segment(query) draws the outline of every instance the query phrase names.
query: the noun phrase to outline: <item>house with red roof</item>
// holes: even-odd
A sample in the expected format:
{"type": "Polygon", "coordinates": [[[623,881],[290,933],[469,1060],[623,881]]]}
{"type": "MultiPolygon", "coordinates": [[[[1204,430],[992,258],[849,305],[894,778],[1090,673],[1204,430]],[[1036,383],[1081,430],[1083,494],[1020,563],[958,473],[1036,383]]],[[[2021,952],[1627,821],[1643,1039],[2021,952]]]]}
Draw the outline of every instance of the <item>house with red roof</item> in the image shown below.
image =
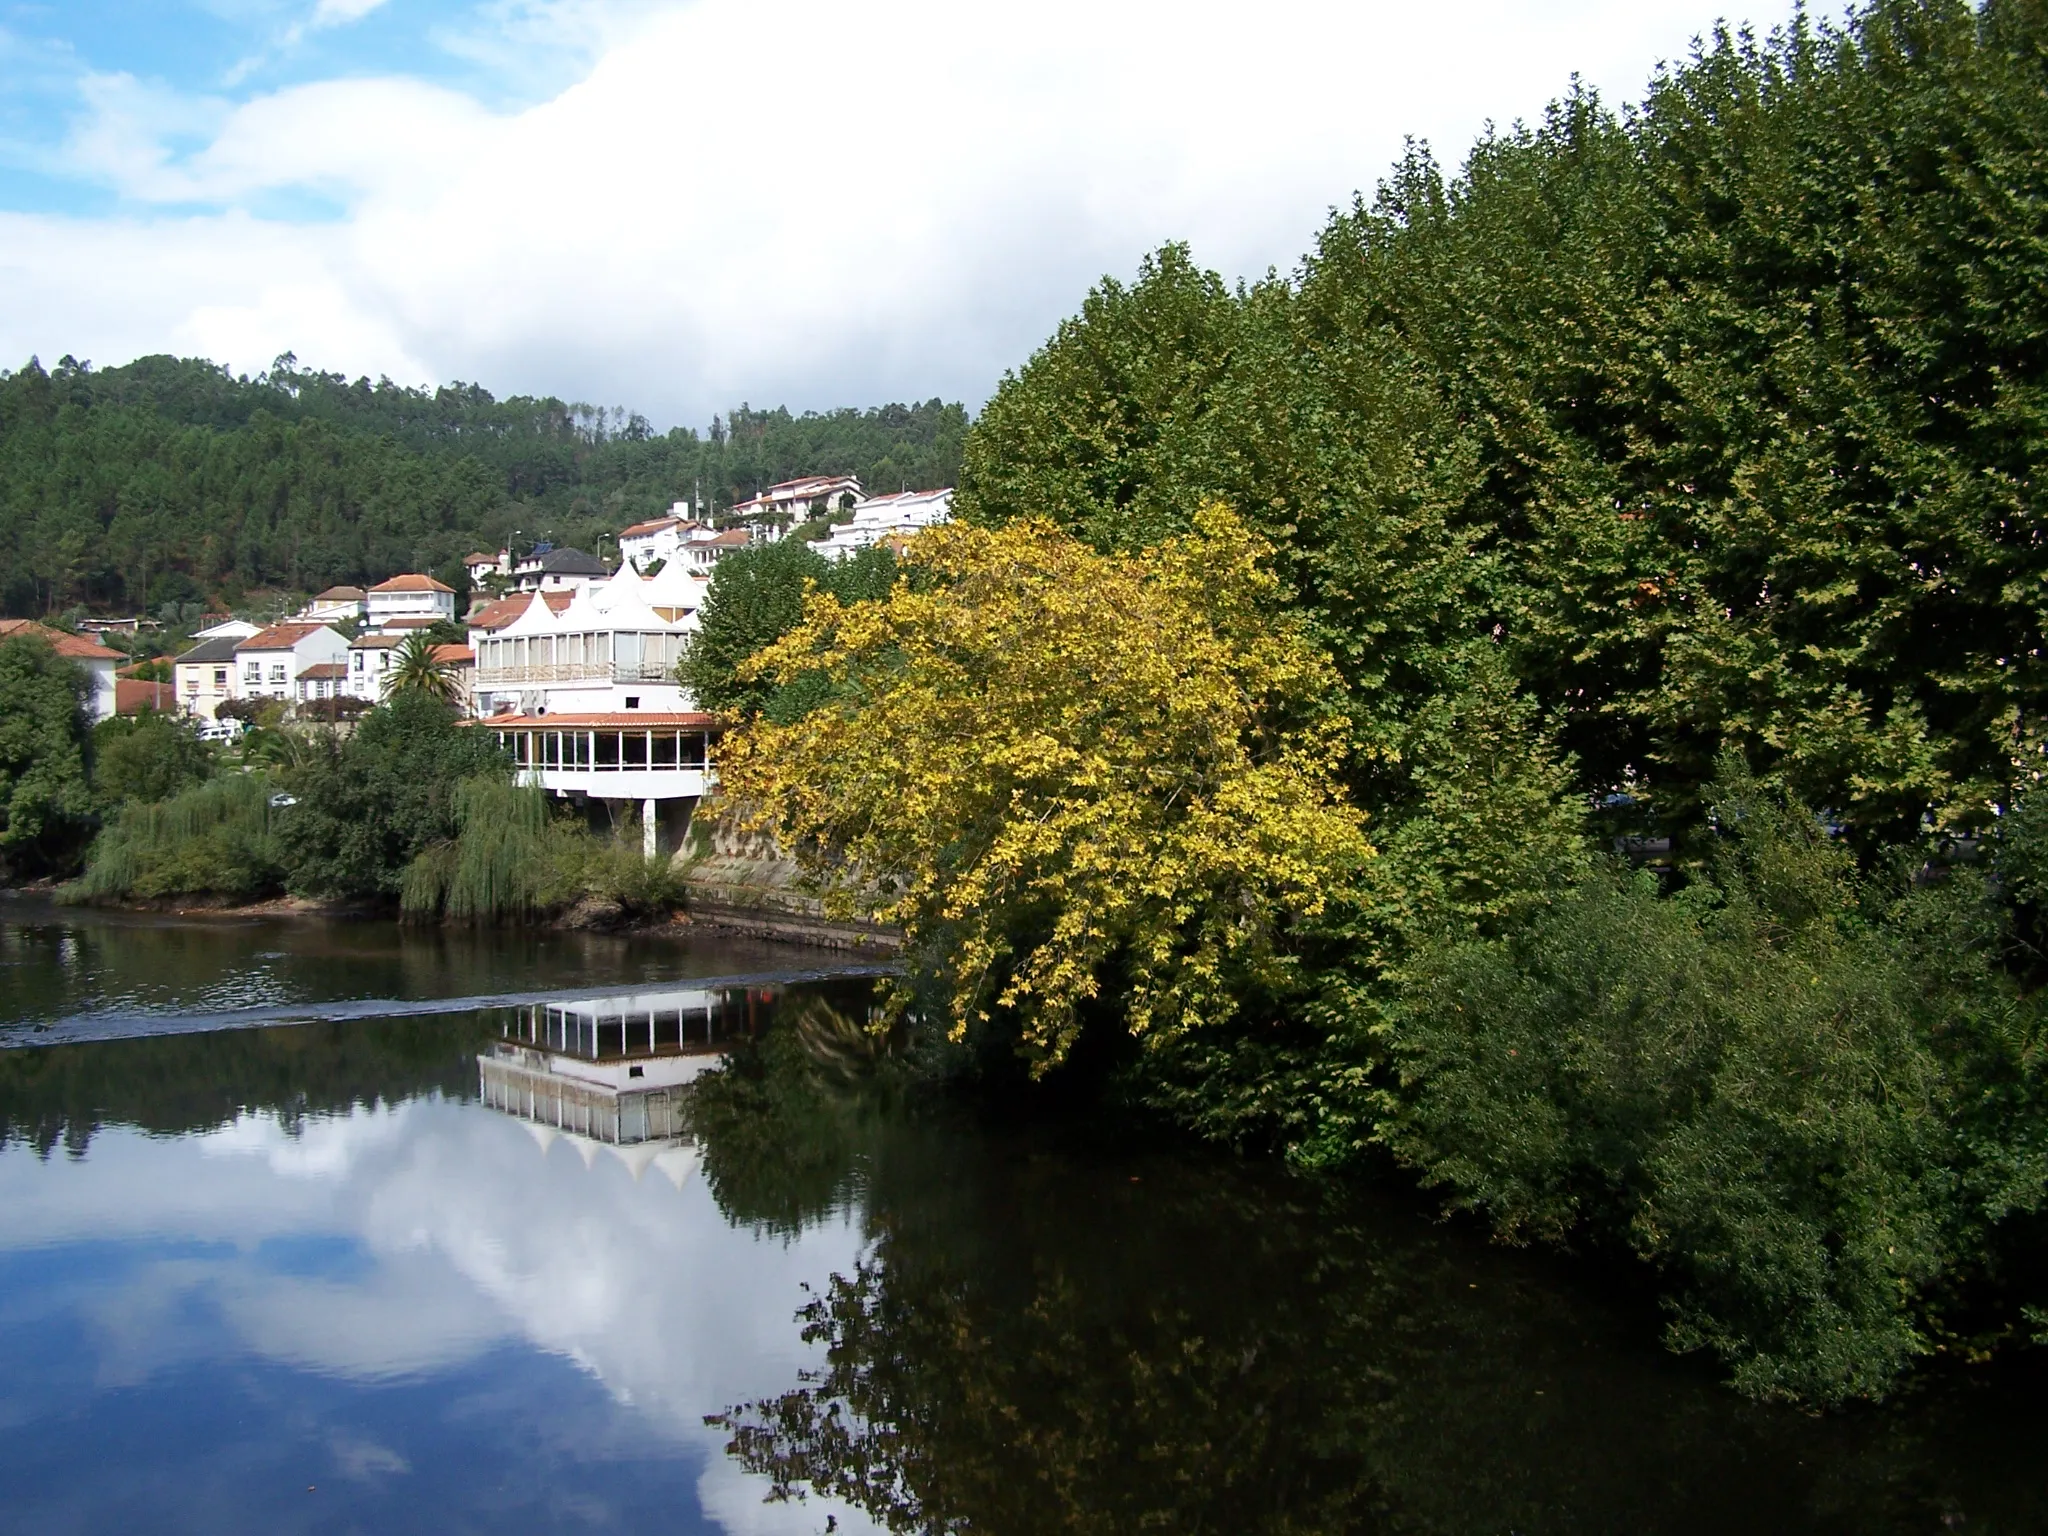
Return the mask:
{"type": "Polygon", "coordinates": [[[387,621],[403,618],[455,619],[455,597],[451,588],[429,575],[410,573],[395,576],[370,588],[367,594],[367,618],[371,627],[383,627],[387,621]]]}
{"type": "Polygon", "coordinates": [[[78,665],[92,685],[88,709],[95,721],[111,718],[119,710],[116,671],[128,658],[95,640],[26,619],[0,619],[0,641],[19,636],[30,636],[44,641],[61,657],[78,665]]]}
{"type": "Polygon", "coordinates": [[[300,677],[310,668],[326,663],[343,663],[347,658],[350,643],[333,627],[311,623],[286,623],[271,626],[234,646],[234,697],[245,699],[269,698],[292,704],[301,698],[300,677]]]}

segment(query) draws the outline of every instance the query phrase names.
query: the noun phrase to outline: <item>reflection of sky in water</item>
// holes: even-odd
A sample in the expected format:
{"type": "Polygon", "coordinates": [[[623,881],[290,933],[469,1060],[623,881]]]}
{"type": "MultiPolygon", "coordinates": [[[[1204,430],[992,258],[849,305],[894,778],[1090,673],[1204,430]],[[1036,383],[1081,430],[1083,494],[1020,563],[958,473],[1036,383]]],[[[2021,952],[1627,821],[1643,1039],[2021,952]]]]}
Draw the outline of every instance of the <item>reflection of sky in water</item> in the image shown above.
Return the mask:
{"type": "Polygon", "coordinates": [[[861,1243],[852,1223],[826,1224],[787,1244],[729,1228],[698,1178],[677,1187],[656,1167],[635,1174],[613,1154],[560,1141],[543,1151],[529,1127],[473,1106],[423,1100],[309,1122],[293,1137],[269,1114],[246,1115],[216,1132],[166,1139],[109,1127],[82,1160],[41,1160],[19,1144],[0,1156],[0,1479],[8,1523],[22,1529],[585,1529],[659,1520],[666,1528],[759,1531],[865,1528],[848,1510],[765,1504],[702,1416],[785,1388],[809,1361],[793,1320],[802,1287],[850,1266],[861,1243]]]}

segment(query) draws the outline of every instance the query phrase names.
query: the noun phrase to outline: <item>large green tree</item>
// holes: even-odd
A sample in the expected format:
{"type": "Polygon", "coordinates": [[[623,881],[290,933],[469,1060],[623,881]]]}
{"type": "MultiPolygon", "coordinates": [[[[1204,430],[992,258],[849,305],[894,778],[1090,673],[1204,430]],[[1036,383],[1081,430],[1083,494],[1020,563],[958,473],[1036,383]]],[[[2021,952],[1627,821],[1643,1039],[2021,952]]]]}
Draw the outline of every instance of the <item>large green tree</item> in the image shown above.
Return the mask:
{"type": "Polygon", "coordinates": [[[85,712],[87,684],[83,672],[39,637],[23,635],[0,640],[0,872],[36,875],[64,872],[74,861],[92,832],[94,807],[89,778],[91,740],[85,712]]]}

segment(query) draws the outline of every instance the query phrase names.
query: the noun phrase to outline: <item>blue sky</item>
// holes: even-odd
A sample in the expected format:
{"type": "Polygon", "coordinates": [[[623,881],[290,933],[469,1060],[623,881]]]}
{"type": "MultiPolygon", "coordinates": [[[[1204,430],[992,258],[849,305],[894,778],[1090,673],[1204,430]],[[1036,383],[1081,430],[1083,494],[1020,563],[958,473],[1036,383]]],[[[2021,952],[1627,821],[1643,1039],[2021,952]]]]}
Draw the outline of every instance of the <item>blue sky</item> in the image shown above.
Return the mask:
{"type": "Polygon", "coordinates": [[[809,408],[941,395],[977,402],[1077,305],[1091,283],[1174,238],[1231,278],[1294,265],[1330,208],[1371,187],[1413,134],[1454,164],[1485,124],[1535,116],[1577,76],[1621,102],[1724,15],[1768,28],[1789,14],[1789,0],[1762,0],[1741,11],[1707,0],[1071,0],[42,0],[0,0],[0,367],[68,353],[106,365],[165,350],[255,371],[285,349],[322,368],[632,405],[666,425],[746,402],[809,408]]]}

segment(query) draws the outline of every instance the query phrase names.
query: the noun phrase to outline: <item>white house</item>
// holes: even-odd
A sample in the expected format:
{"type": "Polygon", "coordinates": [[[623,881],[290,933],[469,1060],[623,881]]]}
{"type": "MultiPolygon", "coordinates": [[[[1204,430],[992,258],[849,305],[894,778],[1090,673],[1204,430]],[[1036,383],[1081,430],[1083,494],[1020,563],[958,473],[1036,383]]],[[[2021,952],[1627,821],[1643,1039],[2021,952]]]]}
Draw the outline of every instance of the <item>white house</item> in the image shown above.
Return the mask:
{"type": "Polygon", "coordinates": [[[347,693],[346,684],[348,670],[346,661],[322,661],[301,670],[296,680],[297,698],[300,703],[311,703],[343,696],[347,693]]]}
{"type": "Polygon", "coordinates": [[[522,776],[564,798],[633,802],[641,814],[645,849],[652,857],[666,832],[669,846],[676,846],[693,807],[712,780],[708,751],[713,717],[700,712],[674,674],[684,640],[695,629],[705,583],[673,561],[650,578],[627,568],[556,603],[552,592],[530,596],[515,613],[512,599],[480,614],[470,633],[476,658],[475,697],[481,728],[494,730],[511,750],[522,776]]]}
{"type": "Polygon", "coordinates": [[[358,587],[342,585],[328,588],[313,598],[293,617],[295,621],[329,624],[351,624],[363,618],[367,611],[367,599],[364,590],[358,587]]]}
{"type": "Polygon", "coordinates": [[[0,619],[0,641],[24,635],[42,639],[61,657],[74,663],[86,674],[91,686],[88,707],[94,721],[111,718],[118,710],[116,668],[129,659],[96,641],[26,619],[0,619]]]}
{"type": "Polygon", "coordinates": [[[273,626],[235,644],[234,688],[237,699],[270,698],[290,703],[299,700],[299,675],[317,664],[344,661],[350,643],[335,630],[325,625],[308,623],[286,623],[273,626]]]}
{"type": "Polygon", "coordinates": [[[711,530],[690,518],[688,502],[676,502],[667,516],[631,525],[619,533],[618,540],[622,562],[644,575],[658,562],[666,563],[675,559],[683,543],[701,528],[707,535],[711,530]]]}
{"type": "Polygon", "coordinates": [[[226,634],[201,639],[192,648],[176,657],[173,664],[174,690],[179,708],[190,715],[212,721],[220,704],[235,697],[236,646],[249,636],[260,632],[255,625],[247,625],[248,635],[226,634]]]}
{"type": "Polygon", "coordinates": [[[193,636],[195,643],[219,638],[244,639],[259,633],[263,626],[239,618],[215,616],[215,621],[195,631],[193,636]]]}
{"type": "Polygon", "coordinates": [[[949,521],[953,490],[946,488],[940,490],[911,492],[873,498],[854,509],[851,522],[833,527],[827,537],[811,546],[828,559],[838,561],[887,539],[909,537],[924,528],[949,521]]]}
{"type": "Polygon", "coordinates": [[[515,564],[512,574],[514,588],[521,591],[577,591],[603,580],[610,574],[608,567],[595,557],[575,548],[561,548],[526,557],[515,564]]]}
{"type": "Polygon", "coordinates": [[[369,589],[367,596],[367,619],[373,627],[381,627],[385,621],[403,618],[417,618],[454,620],[454,590],[429,575],[405,574],[396,576],[369,589]]]}
{"type": "Polygon", "coordinates": [[[813,517],[856,508],[867,499],[858,479],[852,476],[810,476],[774,484],[750,500],[736,504],[731,510],[732,516],[754,526],[769,540],[777,539],[791,526],[813,517]]]}
{"type": "Polygon", "coordinates": [[[686,573],[701,580],[708,580],[712,570],[718,561],[736,550],[748,547],[754,540],[748,529],[738,528],[717,532],[700,527],[680,544],[676,560],[671,563],[679,566],[686,573]]]}
{"type": "Polygon", "coordinates": [[[347,643],[345,657],[347,668],[346,692],[351,696],[375,703],[383,701],[397,652],[406,642],[408,634],[370,631],[347,643]]]}

